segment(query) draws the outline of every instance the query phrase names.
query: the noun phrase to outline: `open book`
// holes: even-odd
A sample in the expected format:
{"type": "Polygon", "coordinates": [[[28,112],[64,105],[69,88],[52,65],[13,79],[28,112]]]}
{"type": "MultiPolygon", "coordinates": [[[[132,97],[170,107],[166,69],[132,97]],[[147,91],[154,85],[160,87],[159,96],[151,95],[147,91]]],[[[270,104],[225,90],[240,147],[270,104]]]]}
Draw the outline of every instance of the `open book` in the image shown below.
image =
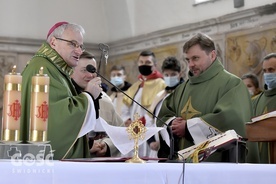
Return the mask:
{"type": "Polygon", "coordinates": [[[252,118],[251,121],[252,119],[252,123],[262,120],[267,119],[272,117],[276,117],[276,111],[273,111],[268,113],[252,118]]]}
{"type": "Polygon", "coordinates": [[[182,150],[178,151],[180,161],[181,160],[186,159],[189,157],[193,157],[193,155],[196,151],[197,153],[197,157],[201,157],[202,158],[197,158],[201,161],[203,160],[218,149],[230,143],[235,142],[241,138],[234,130],[229,130],[225,132],[217,135],[200,143],[187,148],[182,150]]]}
{"type": "Polygon", "coordinates": [[[267,142],[276,141],[276,133],[275,135],[276,129],[276,111],[273,111],[268,113],[252,118],[252,122],[247,122],[246,125],[246,135],[249,141],[258,142],[267,142]]]}

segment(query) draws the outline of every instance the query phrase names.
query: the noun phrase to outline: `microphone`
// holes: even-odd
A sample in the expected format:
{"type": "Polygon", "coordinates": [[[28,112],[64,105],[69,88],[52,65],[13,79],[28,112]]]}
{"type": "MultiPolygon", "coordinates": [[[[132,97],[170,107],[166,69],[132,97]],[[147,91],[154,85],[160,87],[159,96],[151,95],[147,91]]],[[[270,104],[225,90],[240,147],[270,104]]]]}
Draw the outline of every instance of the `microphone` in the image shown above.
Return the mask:
{"type": "Polygon", "coordinates": [[[175,155],[174,148],[174,139],[171,127],[166,123],[164,122],[159,118],[143,106],[119,88],[113,84],[107,79],[97,72],[95,67],[94,66],[89,64],[89,65],[86,66],[86,70],[91,73],[95,73],[106,81],[113,86],[119,91],[122,93],[138,105],[146,111],[155,118],[161,122],[162,122],[162,124],[166,125],[167,129],[169,133],[170,139],[170,153],[168,157],[168,161],[166,162],[176,162],[173,160],[175,160],[177,156],[175,155]]]}
{"type": "Polygon", "coordinates": [[[91,66],[90,64],[86,66],[86,70],[91,73],[95,73],[99,75],[97,71],[96,73],[96,69],[92,64],[91,66]]]}

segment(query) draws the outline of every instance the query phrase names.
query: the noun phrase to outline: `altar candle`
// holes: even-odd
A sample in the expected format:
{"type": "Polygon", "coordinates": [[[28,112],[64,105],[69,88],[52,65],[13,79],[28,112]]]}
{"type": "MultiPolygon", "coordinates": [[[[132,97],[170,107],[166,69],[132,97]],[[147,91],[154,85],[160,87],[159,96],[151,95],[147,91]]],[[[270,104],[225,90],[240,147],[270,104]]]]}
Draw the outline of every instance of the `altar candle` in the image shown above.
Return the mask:
{"type": "Polygon", "coordinates": [[[38,74],[37,75],[32,77],[32,87],[31,96],[30,123],[30,127],[29,142],[47,142],[47,138],[48,118],[49,96],[49,78],[47,74],[43,74],[43,67],[41,67],[38,74]]]}
{"type": "Polygon", "coordinates": [[[18,73],[15,72],[16,68],[16,66],[14,65],[11,73],[5,75],[4,80],[4,86],[3,105],[3,109],[2,130],[2,135],[1,139],[2,141],[15,142],[20,142],[20,133],[21,101],[21,92],[22,76],[18,73]]]}

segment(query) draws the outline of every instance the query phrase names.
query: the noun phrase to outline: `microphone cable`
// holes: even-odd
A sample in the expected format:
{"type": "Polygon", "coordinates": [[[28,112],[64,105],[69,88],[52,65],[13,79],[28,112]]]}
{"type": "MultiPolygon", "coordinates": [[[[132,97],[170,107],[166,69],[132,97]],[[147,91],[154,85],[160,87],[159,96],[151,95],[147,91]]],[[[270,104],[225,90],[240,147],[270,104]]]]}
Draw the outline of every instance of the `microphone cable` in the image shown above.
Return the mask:
{"type": "Polygon", "coordinates": [[[86,68],[87,71],[91,73],[95,73],[106,81],[111,85],[115,87],[115,88],[126,96],[138,105],[145,110],[155,118],[161,122],[162,122],[162,124],[166,126],[169,133],[170,141],[170,153],[167,162],[173,162],[175,153],[174,148],[174,139],[171,127],[166,123],[164,122],[159,118],[143,106],[127,94],[119,88],[113,84],[107,79],[96,71],[96,68],[92,65],[87,65],[86,68]]]}
{"type": "Polygon", "coordinates": [[[185,172],[185,168],[186,166],[184,157],[180,154],[176,153],[182,158],[183,162],[182,167],[182,175],[181,173],[182,177],[180,176],[178,184],[179,182],[180,184],[181,177],[182,179],[182,184],[184,184],[184,180],[185,176],[184,178],[185,172]]]}

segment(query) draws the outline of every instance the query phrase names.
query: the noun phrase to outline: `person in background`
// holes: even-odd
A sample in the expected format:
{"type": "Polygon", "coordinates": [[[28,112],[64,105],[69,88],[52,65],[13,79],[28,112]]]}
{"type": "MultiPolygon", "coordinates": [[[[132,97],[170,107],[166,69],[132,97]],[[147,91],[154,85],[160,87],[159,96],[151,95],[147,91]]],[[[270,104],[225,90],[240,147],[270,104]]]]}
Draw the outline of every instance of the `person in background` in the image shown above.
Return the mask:
{"type": "Polygon", "coordinates": [[[244,74],[241,78],[248,89],[249,93],[251,97],[252,98],[256,97],[256,96],[262,92],[262,91],[259,86],[259,82],[258,78],[255,74],[251,73],[247,73],[249,74],[244,74]]]}
{"type": "MultiPolygon", "coordinates": [[[[125,126],[129,126],[134,120],[134,115],[137,113],[143,123],[147,127],[152,125],[152,123],[146,122],[145,117],[146,111],[144,108],[149,108],[153,101],[153,100],[158,93],[166,87],[165,83],[162,77],[163,77],[161,73],[156,69],[157,63],[154,53],[150,51],[146,50],[147,51],[143,51],[139,54],[137,63],[140,74],[138,77],[139,80],[137,81],[126,91],[127,95],[143,106],[143,108],[136,103],[131,99],[126,96],[124,96],[123,100],[124,104],[122,110],[122,118],[125,123],[125,126]]],[[[140,145],[139,149],[139,153],[138,153],[140,157],[145,157],[149,156],[150,149],[146,141],[144,144],[140,145]]],[[[133,152],[131,152],[125,156],[133,156],[133,152]]]]}
{"type": "MultiPolygon", "coordinates": [[[[202,142],[220,133],[233,129],[241,136],[245,137],[245,123],[250,121],[252,114],[252,103],[247,89],[241,79],[225,70],[221,62],[218,60],[213,40],[208,36],[202,33],[198,33],[188,40],[183,47],[184,56],[189,66],[188,81],[179,85],[172,94],[165,99],[159,113],[157,123],[158,126],[163,126],[164,122],[171,127],[175,143],[174,147],[176,152],[183,149],[202,142]]],[[[232,155],[227,150],[223,152],[215,152],[208,157],[206,161],[217,162],[229,162],[233,161],[232,155]]],[[[250,142],[247,162],[258,162],[257,149],[257,145],[250,142]]],[[[169,150],[161,151],[168,148],[161,146],[158,155],[160,157],[168,157],[168,154],[163,155],[159,155],[159,153],[169,153],[169,150]]]]}
{"type": "MultiPolygon", "coordinates": [[[[78,93],[82,93],[90,81],[97,77],[97,73],[91,73],[86,70],[86,65],[92,65],[97,69],[96,61],[94,56],[90,52],[84,51],[80,57],[79,64],[75,67],[72,76],[71,74],[72,81],[78,93]]],[[[118,150],[108,136],[105,135],[105,133],[98,133],[93,131],[89,133],[90,151],[93,156],[118,156],[119,152],[118,150]]],[[[101,97],[99,100],[99,113],[100,117],[104,119],[108,124],[115,126],[124,126],[123,121],[119,115],[117,114],[110,98],[106,93],[102,91],[101,93],[101,97]]]]}
{"type": "MultiPolygon", "coordinates": [[[[264,87],[265,90],[258,95],[253,101],[253,107],[254,117],[257,116],[271,112],[276,110],[276,53],[271,53],[269,54],[263,58],[262,63],[262,67],[264,79],[265,86],[264,87]]],[[[269,156],[269,144],[266,142],[259,142],[258,145],[259,145],[260,161],[262,163],[270,163],[269,156]]]]}
{"type": "Polygon", "coordinates": [[[92,124],[95,123],[99,116],[98,111],[98,104],[97,99],[102,91],[101,85],[101,79],[97,77],[89,81],[85,89],[82,93],[78,95],[71,81],[70,76],[74,69],[78,64],[80,56],[85,49],[83,43],[84,29],[79,25],[66,22],[58,22],[50,29],[47,35],[47,40],[39,49],[28,63],[22,73],[23,80],[22,83],[22,102],[21,123],[22,141],[27,143],[29,135],[30,110],[32,85],[32,77],[37,74],[42,66],[43,68],[43,73],[48,75],[50,79],[49,90],[49,97],[48,112],[43,112],[48,115],[48,126],[47,137],[54,151],[54,160],[73,158],[85,158],[90,156],[87,138],[86,134],[92,130],[92,124]]]}
{"type": "MultiPolygon", "coordinates": [[[[161,67],[162,71],[162,72],[166,86],[166,88],[158,93],[153,101],[149,109],[151,113],[152,111],[156,117],[157,117],[163,102],[166,97],[173,92],[178,85],[184,82],[184,80],[181,76],[181,65],[179,61],[176,57],[170,56],[164,59],[161,67]]],[[[157,157],[157,150],[159,149],[160,145],[160,141],[162,142],[161,143],[165,144],[161,137],[159,142],[159,138],[158,134],[151,138],[147,141],[151,149],[150,157],[155,158],[153,157],[157,157]]],[[[144,116],[147,122],[152,122],[155,127],[156,125],[156,121],[157,119],[148,113],[144,116]]]]}
{"type": "Polygon", "coordinates": [[[117,87],[118,88],[122,91],[125,92],[131,85],[131,83],[127,82],[126,79],[126,74],[125,67],[122,65],[113,65],[110,71],[111,83],[114,85],[111,89],[111,93],[110,97],[113,103],[118,114],[121,115],[122,113],[121,111],[123,103],[123,98],[125,95],[117,89],[115,88],[117,87]]]}

